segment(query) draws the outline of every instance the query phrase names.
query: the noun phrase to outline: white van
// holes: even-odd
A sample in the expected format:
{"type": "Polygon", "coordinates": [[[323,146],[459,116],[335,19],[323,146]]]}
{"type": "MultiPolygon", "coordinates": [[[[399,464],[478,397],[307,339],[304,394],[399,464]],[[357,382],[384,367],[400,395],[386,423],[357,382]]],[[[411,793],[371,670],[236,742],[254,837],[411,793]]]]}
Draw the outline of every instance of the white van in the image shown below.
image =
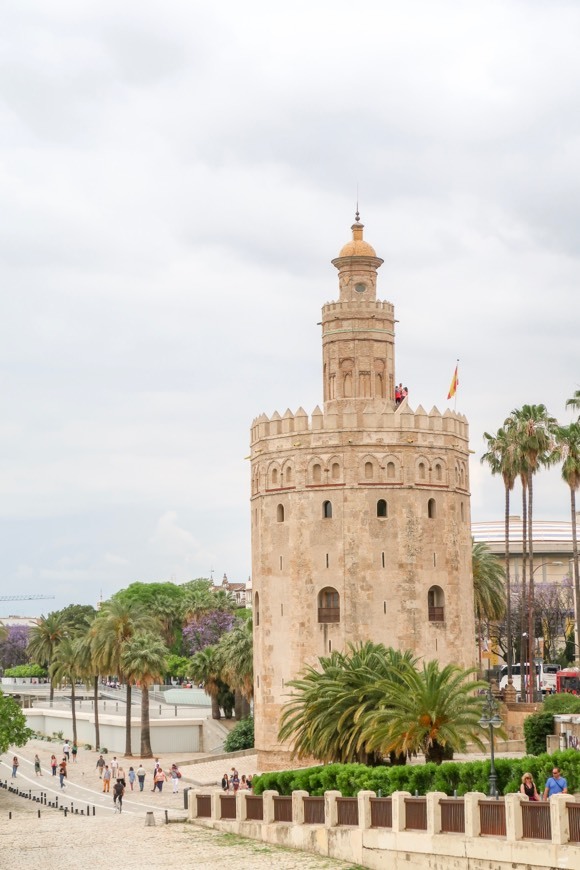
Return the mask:
{"type": "MultiPolygon", "coordinates": [[[[547,692],[552,693],[556,693],[556,674],[561,669],[560,665],[540,662],[535,662],[536,682],[535,690],[540,691],[543,695],[547,692]]],[[[521,670],[520,662],[512,665],[512,671],[513,685],[516,693],[521,694],[522,689],[521,670]]],[[[501,690],[506,688],[508,684],[508,668],[506,664],[500,671],[500,676],[499,689],[501,690]]],[[[527,676],[529,668],[527,662],[524,666],[524,675],[527,676]]]]}

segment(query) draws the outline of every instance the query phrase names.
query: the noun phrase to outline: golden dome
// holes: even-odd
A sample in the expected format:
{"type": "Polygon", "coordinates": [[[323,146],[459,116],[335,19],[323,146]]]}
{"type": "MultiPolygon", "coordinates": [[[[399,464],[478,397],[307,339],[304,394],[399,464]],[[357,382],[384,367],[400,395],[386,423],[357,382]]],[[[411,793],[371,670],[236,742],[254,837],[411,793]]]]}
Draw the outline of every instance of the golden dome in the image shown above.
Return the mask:
{"type": "Polygon", "coordinates": [[[364,226],[359,219],[359,214],[357,211],[355,223],[351,227],[353,234],[353,239],[344,245],[340,252],[339,257],[364,256],[376,257],[376,253],[373,247],[363,239],[363,230],[364,226]]]}

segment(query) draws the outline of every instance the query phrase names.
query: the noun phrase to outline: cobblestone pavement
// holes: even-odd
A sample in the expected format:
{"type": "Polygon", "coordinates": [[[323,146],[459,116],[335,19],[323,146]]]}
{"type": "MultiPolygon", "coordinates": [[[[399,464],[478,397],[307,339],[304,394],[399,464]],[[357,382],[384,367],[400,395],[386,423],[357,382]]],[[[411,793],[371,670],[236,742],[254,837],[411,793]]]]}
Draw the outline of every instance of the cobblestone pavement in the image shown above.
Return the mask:
{"type": "MultiPolygon", "coordinates": [[[[330,870],[349,867],[345,863],[299,852],[277,848],[258,842],[201,828],[184,822],[186,812],[183,806],[182,784],[188,781],[187,773],[196,766],[180,765],[185,777],[180,782],[180,793],[173,796],[170,783],[165,784],[163,794],[152,794],[152,760],[144,762],[147,774],[144,793],[126,791],[122,814],[115,813],[111,794],[104,794],[95,766],[98,753],[80,749],[76,765],[71,762],[65,790],[60,790],[58,778],[51,775],[49,760],[53,752],[60,761],[63,744],[32,740],[23,748],[4,754],[0,760],[0,780],[34,797],[46,792],[47,801],[67,807],[67,813],[11,793],[0,787],[0,867],[5,870],[107,870],[116,865],[126,870],[189,867],[199,870],[212,870],[224,863],[243,868],[277,868],[281,870],[330,870]],[[13,754],[18,754],[20,765],[15,781],[11,777],[11,761],[13,754]],[[33,760],[37,751],[41,760],[43,777],[34,776],[33,760]],[[154,812],[155,826],[145,826],[146,814],[150,811],[154,812]],[[165,825],[165,810],[171,823],[165,825]]],[[[202,776],[216,782],[233,763],[221,761],[200,764],[202,776]]],[[[254,756],[240,758],[239,771],[255,772],[254,756]]],[[[173,761],[186,761],[182,753],[179,758],[164,756],[159,759],[167,770],[173,761]]],[[[118,756],[127,773],[130,763],[136,768],[140,762],[138,757],[128,760],[118,756]]]]}

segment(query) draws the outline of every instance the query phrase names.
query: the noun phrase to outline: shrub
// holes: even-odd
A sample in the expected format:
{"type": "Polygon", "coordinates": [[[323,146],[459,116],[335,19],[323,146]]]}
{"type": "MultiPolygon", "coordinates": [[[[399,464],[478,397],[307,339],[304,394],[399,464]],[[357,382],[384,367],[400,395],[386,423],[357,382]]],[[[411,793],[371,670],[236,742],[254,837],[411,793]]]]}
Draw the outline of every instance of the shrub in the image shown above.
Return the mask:
{"type": "Polygon", "coordinates": [[[543,712],[549,712],[553,714],[580,713],[580,697],[569,694],[564,693],[546,696],[543,706],[543,712]]]}
{"type": "Polygon", "coordinates": [[[526,751],[529,755],[540,755],[546,752],[546,737],[553,733],[554,719],[552,712],[544,712],[534,714],[526,718],[524,722],[524,731],[526,751]]]}
{"type": "Polygon", "coordinates": [[[224,743],[224,751],[231,752],[254,748],[254,720],[251,716],[239,721],[229,733],[224,743]]]}
{"type": "Polygon", "coordinates": [[[36,664],[24,664],[5,669],[4,672],[4,677],[35,678],[43,678],[47,676],[47,670],[44,668],[36,664]]]}

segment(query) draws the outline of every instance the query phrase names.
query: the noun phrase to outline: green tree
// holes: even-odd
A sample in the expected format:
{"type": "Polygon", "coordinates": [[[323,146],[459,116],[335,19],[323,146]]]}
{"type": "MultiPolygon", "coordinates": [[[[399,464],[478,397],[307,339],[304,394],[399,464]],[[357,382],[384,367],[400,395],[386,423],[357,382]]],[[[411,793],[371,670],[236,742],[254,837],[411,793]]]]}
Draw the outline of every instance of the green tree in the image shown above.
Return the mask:
{"type": "Polygon", "coordinates": [[[6,752],[11,745],[22,746],[26,744],[33,736],[32,730],[27,727],[26,718],[18,704],[13,698],[6,696],[0,690],[0,753],[6,752]]]}
{"type": "MultiPolygon", "coordinates": [[[[576,390],[571,398],[566,401],[566,408],[571,408],[572,410],[576,410],[580,411],[580,390],[576,390]]],[[[580,423],[580,415],[578,420],[580,423]]]]}
{"type": "Polygon", "coordinates": [[[196,653],[190,660],[190,669],[191,675],[196,682],[203,683],[204,690],[211,700],[212,708],[212,719],[220,720],[221,716],[219,698],[225,687],[225,683],[221,678],[221,659],[215,646],[208,646],[196,653]]]}
{"type": "Polygon", "coordinates": [[[161,639],[156,635],[150,632],[140,632],[134,634],[124,645],[121,660],[122,669],[128,680],[139,684],[141,691],[141,742],[140,753],[142,758],[152,758],[149,706],[149,688],[153,683],[161,681],[167,662],[168,649],[161,639]]]}
{"type": "Polygon", "coordinates": [[[114,594],[113,599],[121,601],[125,601],[138,606],[140,610],[155,616],[160,626],[161,632],[167,646],[177,653],[181,653],[180,632],[183,620],[183,610],[185,598],[184,587],[171,582],[153,582],[149,583],[135,582],[114,594]]]}
{"type": "Polygon", "coordinates": [[[52,686],[63,683],[68,682],[71,688],[71,706],[73,739],[76,744],[77,740],[76,695],[76,681],[80,674],[78,663],[78,652],[73,640],[69,637],[64,637],[58,645],[55,651],[49,670],[52,686]]]}
{"type": "Polygon", "coordinates": [[[505,573],[498,559],[492,552],[487,544],[472,542],[472,565],[475,613],[478,624],[478,639],[479,669],[481,673],[481,641],[483,621],[500,621],[506,611],[505,573]]]}
{"type": "MultiPolygon", "coordinates": [[[[29,657],[38,664],[49,667],[55,655],[58,646],[67,635],[68,627],[65,617],[59,612],[51,612],[46,617],[42,616],[37,624],[31,628],[29,637],[28,650],[29,657]]],[[[51,706],[54,698],[54,686],[51,681],[50,690],[50,700],[51,706]]]]}
{"type": "Polygon", "coordinates": [[[95,748],[99,749],[100,743],[99,700],[100,695],[99,684],[99,671],[96,663],[93,649],[94,627],[94,619],[85,633],[75,638],[74,642],[77,656],[77,662],[79,675],[87,684],[91,684],[93,689],[93,701],[95,733],[95,748]]]}
{"type": "MultiPolygon", "coordinates": [[[[514,409],[504,424],[515,440],[520,458],[522,471],[525,475],[527,496],[527,536],[529,567],[528,598],[528,623],[527,630],[528,644],[530,648],[534,641],[535,615],[534,590],[533,504],[533,479],[540,467],[550,465],[554,460],[554,432],[557,422],[555,418],[551,417],[543,404],[537,405],[523,405],[521,409],[514,409]]],[[[530,678],[528,682],[530,697],[533,701],[534,679],[530,678]]],[[[521,662],[532,660],[529,652],[522,656],[521,662]]]]}
{"type": "Polygon", "coordinates": [[[411,652],[402,653],[368,641],[359,645],[349,645],[346,653],[335,651],[329,656],[320,658],[316,667],[307,666],[296,680],[289,681],[288,685],[293,691],[282,711],[278,739],[283,742],[289,741],[294,755],[300,758],[313,757],[324,762],[339,761],[343,763],[353,762],[376,763],[377,759],[368,749],[362,734],[366,715],[383,702],[383,690],[378,688],[379,684],[398,680],[400,670],[415,663],[411,652]]]}
{"type": "Polygon", "coordinates": [[[113,598],[102,606],[93,625],[93,654],[96,665],[102,673],[109,673],[117,676],[126,683],[125,756],[132,756],[131,737],[131,681],[127,679],[123,670],[122,659],[125,644],[138,632],[147,632],[158,633],[158,625],[154,617],[139,606],[121,598],[113,598]]]}
{"type": "Polygon", "coordinates": [[[421,669],[408,665],[402,668],[397,681],[385,680],[376,687],[383,695],[383,705],[365,714],[361,737],[369,750],[402,753],[423,752],[427,762],[441,763],[451,750],[465,750],[468,738],[482,748],[480,735],[481,700],[473,692],[487,683],[472,681],[474,669],[464,670],[455,665],[447,665],[441,670],[438,661],[423,662],[421,669]]]}
{"type": "MultiPolygon", "coordinates": [[[[573,553],[573,572],[575,596],[575,663],[580,667],[580,651],[579,646],[580,636],[580,576],[578,552],[576,511],[576,492],[580,487],[580,423],[572,423],[568,426],[556,428],[556,458],[562,461],[562,478],[568,486],[570,491],[570,501],[573,553]]],[[[580,391],[576,392],[580,398],[580,391]]]]}
{"type": "Polygon", "coordinates": [[[248,717],[250,712],[249,703],[253,696],[253,633],[252,618],[238,622],[231,631],[223,635],[217,645],[217,651],[221,664],[221,675],[223,679],[236,693],[236,698],[241,698],[242,703],[236,705],[236,718],[240,720],[248,717]]]}
{"type": "Polygon", "coordinates": [[[490,467],[492,475],[501,475],[504,486],[504,522],[506,605],[508,633],[507,642],[507,655],[508,679],[512,678],[513,648],[511,608],[510,549],[509,543],[510,539],[510,494],[514,487],[518,472],[514,446],[505,428],[501,428],[494,434],[484,433],[484,438],[487,443],[487,449],[481,459],[481,463],[487,463],[490,467]]]}

